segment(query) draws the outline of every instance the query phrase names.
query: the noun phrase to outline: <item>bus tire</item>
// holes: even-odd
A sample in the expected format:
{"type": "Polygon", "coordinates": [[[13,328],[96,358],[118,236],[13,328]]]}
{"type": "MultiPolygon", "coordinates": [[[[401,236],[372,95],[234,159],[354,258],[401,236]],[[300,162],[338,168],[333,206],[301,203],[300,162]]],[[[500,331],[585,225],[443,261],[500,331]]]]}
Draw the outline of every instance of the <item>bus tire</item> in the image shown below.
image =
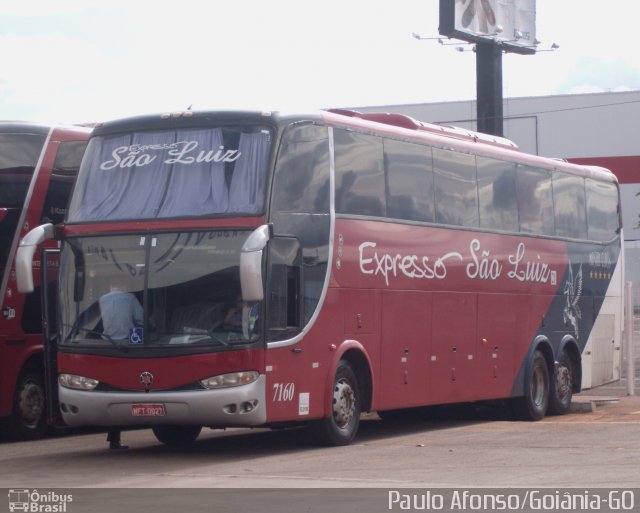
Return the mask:
{"type": "Polygon", "coordinates": [[[41,438],[47,431],[45,390],[41,373],[33,368],[26,368],[20,375],[16,388],[14,397],[12,414],[8,421],[8,432],[10,437],[16,440],[31,440],[41,438]]]}
{"type": "Polygon", "coordinates": [[[524,397],[520,397],[513,400],[513,409],[516,417],[522,420],[533,421],[541,420],[546,414],[549,402],[550,390],[550,384],[549,373],[546,361],[541,351],[535,350],[527,378],[528,385],[526,388],[524,397]]]}
{"type": "Polygon", "coordinates": [[[167,426],[156,426],[151,429],[158,441],[168,446],[187,445],[192,443],[196,440],[200,433],[202,428],[201,426],[188,426],[171,425],[167,426]]]}
{"type": "Polygon", "coordinates": [[[322,445],[335,446],[347,445],[352,442],[356,435],[359,427],[361,408],[361,396],[355,372],[347,360],[341,360],[337,367],[332,390],[332,408],[331,415],[313,423],[312,430],[314,436],[322,445]]]}
{"type": "Polygon", "coordinates": [[[555,366],[553,379],[551,381],[549,402],[548,413],[552,415],[562,415],[568,412],[571,405],[573,389],[573,370],[571,360],[567,353],[563,351],[556,366],[555,366]]]}

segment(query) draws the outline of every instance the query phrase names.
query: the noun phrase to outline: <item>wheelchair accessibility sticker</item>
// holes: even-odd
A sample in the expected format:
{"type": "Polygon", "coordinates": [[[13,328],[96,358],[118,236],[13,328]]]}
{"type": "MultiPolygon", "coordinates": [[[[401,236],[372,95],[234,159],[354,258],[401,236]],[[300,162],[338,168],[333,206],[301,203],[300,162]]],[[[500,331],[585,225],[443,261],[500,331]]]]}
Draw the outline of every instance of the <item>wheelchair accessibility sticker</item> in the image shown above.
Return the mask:
{"type": "Polygon", "coordinates": [[[138,345],[143,344],[143,328],[141,327],[136,327],[134,328],[130,328],[129,333],[129,344],[132,345],[138,345]]]}

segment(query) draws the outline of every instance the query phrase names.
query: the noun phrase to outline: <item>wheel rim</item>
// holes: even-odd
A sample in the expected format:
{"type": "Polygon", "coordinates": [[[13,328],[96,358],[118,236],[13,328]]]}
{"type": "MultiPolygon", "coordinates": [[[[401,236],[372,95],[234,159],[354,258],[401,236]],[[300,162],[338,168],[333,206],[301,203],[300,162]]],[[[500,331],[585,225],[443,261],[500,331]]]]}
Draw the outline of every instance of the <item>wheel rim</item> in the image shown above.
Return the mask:
{"type": "Polygon", "coordinates": [[[354,417],[356,406],[356,397],[354,389],[346,379],[341,379],[335,384],[333,398],[333,415],[336,425],[340,428],[344,428],[351,422],[354,417]]]}
{"type": "Polygon", "coordinates": [[[539,367],[536,367],[533,374],[531,382],[531,397],[533,403],[537,409],[542,409],[544,405],[545,397],[546,393],[545,386],[545,379],[543,370],[539,367]]]}
{"type": "Polygon", "coordinates": [[[556,375],[556,386],[557,396],[564,404],[570,396],[572,388],[571,376],[571,372],[567,366],[562,365],[558,369],[556,375]]]}
{"type": "Polygon", "coordinates": [[[43,390],[39,385],[33,382],[26,382],[21,391],[18,400],[18,408],[21,421],[24,426],[30,428],[36,428],[43,416],[45,402],[43,390]]]}

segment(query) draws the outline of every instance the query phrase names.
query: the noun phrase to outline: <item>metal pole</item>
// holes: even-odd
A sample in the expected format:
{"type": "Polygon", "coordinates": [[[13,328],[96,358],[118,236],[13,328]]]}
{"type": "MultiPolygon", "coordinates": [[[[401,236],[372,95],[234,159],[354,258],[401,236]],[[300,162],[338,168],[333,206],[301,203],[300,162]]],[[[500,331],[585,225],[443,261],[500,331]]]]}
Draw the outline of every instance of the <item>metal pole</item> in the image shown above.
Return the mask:
{"type": "Polygon", "coordinates": [[[634,389],[635,381],[635,366],[633,344],[634,343],[633,336],[634,315],[632,289],[632,282],[626,282],[625,291],[625,310],[626,314],[625,319],[625,336],[626,354],[627,366],[626,370],[627,380],[627,395],[631,396],[635,395],[634,389]]]}
{"type": "Polygon", "coordinates": [[[503,109],[502,64],[502,49],[494,43],[476,43],[477,113],[477,128],[479,132],[500,136],[503,136],[503,109]]]}

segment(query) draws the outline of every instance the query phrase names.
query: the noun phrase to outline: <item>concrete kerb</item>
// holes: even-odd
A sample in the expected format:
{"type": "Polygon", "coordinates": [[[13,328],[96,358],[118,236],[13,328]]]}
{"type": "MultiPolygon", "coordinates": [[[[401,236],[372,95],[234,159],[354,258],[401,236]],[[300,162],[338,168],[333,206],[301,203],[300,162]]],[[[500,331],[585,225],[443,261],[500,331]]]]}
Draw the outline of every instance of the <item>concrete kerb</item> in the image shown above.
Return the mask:
{"type": "Polygon", "coordinates": [[[600,407],[609,404],[615,404],[619,402],[619,398],[612,396],[574,396],[570,408],[570,412],[575,413],[591,413],[595,411],[597,407],[600,407]]]}

